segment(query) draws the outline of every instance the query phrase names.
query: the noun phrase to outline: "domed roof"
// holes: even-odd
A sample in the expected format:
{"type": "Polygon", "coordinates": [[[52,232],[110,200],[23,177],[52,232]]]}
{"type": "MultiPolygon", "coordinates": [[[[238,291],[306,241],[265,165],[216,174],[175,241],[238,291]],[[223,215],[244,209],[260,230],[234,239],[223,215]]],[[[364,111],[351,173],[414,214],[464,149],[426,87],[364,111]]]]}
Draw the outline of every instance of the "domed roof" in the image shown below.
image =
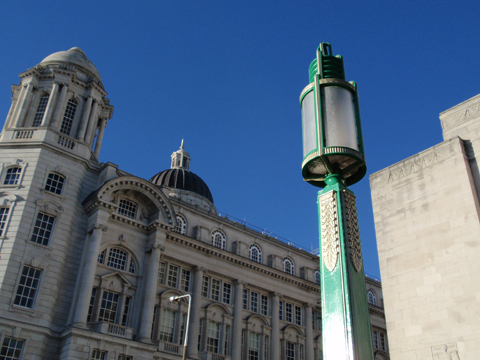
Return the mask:
{"type": "Polygon", "coordinates": [[[193,192],[208,199],[213,204],[213,198],[211,192],[206,184],[199,176],[192,172],[186,169],[182,168],[171,168],[173,169],[168,169],[161,172],[152,177],[149,181],[156,185],[162,186],[166,186],[172,188],[184,190],[193,192]]]}
{"type": "Polygon", "coordinates": [[[57,63],[65,63],[80,67],[95,76],[101,81],[101,78],[99,72],[96,67],[87,57],[84,52],[79,47],[73,47],[67,51],[62,51],[54,53],[46,57],[40,64],[44,65],[48,64],[57,63]]]}

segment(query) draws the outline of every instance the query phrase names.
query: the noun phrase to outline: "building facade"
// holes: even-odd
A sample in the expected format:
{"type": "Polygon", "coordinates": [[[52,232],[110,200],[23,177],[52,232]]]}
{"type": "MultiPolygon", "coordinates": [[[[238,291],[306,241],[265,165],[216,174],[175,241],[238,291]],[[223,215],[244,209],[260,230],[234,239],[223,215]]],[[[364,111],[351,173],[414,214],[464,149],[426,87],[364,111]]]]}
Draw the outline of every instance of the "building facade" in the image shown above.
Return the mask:
{"type": "MultiPolygon", "coordinates": [[[[214,360],[320,360],[322,350],[318,257],[218,215],[210,190],[200,177],[190,171],[190,156],[183,147],[172,154],[171,168],[158,173],[148,181],[122,171],[114,163],[98,163],[106,124],[113,112],[98,70],[79,47],[49,55],[38,65],[20,74],[21,84],[12,86],[12,103],[0,139],[0,355],[0,359],[59,359],[146,360],[181,359],[187,337],[186,356],[191,359],[214,360]],[[171,301],[172,296],[191,295],[190,318],[187,322],[188,300],[171,301]]],[[[378,359],[388,359],[381,285],[376,280],[366,279],[378,359]]]]}
{"type": "Polygon", "coordinates": [[[480,279],[478,275],[480,270],[480,243],[479,200],[480,178],[478,159],[480,148],[480,94],[440,114],[444,140],[439,144],[374,174],[370,178],[386,316],[391,358],[397,360],[433,359],[438,360],[472,360],[480,358],[480,279]]]}

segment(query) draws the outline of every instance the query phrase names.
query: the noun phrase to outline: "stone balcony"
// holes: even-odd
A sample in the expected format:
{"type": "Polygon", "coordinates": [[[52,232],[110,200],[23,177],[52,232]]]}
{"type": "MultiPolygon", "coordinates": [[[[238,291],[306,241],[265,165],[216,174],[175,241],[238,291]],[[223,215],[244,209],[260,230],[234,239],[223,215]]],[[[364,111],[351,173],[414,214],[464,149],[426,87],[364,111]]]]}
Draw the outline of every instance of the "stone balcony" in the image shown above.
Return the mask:
{"type": "Polygon", "coordinates": [[[129,327],[123,326],[118,324],[103,322],[97,322],[91,323],[89,325],[90,330],[98,333],[111,335],[114,336],[131,340],[133,339],[133,329],[129,327]]]}

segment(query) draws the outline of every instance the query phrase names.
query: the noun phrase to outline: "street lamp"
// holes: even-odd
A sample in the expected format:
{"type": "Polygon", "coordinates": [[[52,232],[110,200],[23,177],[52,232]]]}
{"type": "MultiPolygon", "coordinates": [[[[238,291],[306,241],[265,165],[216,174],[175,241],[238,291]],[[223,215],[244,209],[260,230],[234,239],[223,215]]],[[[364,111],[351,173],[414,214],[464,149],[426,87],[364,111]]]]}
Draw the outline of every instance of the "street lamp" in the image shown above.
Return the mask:
{"type": "Polygon", "coordinates": [[[187,315],[185,332],[184,343],[182,360],[186,360],[186,353],[188,337],[189,326],[189,322],[191,306],[191,297],[190,293],[185,295],[179,296],[171,296],[169,299],[170,302],[178,301],[182,298],[188,298],[188,304],[187,315]]]}
{"type": "Polygon", "coordinates": [[[346,187],[356,183],[364,177],[366,170],[356,83],[345,81],[343,58],[338,55],[333,57],[330,43],[321,43],[317,50],[317,57],[309,66],[310,83],[300,94],[300,104],[302,112],[303,138],[303,151],[302,174],[305,181],[324,189],[318,192],[318,204],[320,224],[320,257],[323,354],[323,360],[374,360],[369,311],[367,302],[363,264],[354,193],[346,187]]]}

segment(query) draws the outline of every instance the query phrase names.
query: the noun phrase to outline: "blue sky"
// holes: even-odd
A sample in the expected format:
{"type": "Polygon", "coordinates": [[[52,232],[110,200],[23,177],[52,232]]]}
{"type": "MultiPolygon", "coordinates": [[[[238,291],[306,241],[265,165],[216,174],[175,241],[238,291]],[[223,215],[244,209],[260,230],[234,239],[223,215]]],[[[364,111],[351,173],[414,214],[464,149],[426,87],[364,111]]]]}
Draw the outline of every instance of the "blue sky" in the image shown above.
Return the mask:
{"type": "Polygon", "coordinates": [[[107,127],[100,160],[116,163],[124,170],[146,179],[169,167],[171,153],[179,148],[182,138],[192,159],[191,170],[203,178],[210,188],[219,212],[238,218],[308,249],[318,248],[317,189],[303,181],[301,174],[302,148],[299,94],[308,83],[308,67],[320,42],[331,42],[334,53],[344,56],[347,79],[358,83],[368,174],[361,182],[351,187],[356,194],[366,273],[379,277],[379,272],[368,175],[442,141],[439,113],[479,93],[480,59],[478,14],[480,7],[479,1],[438,1],[434,3],[407,1],[239,1],[165,0],[148,2],[118,1],[12,1],[2,4],[0,27],[3,52],[0,62],[0,113],[7,114],[11,100],[10,84],[19,83],[18,74],[37,64],[49,54],[76,46],[81,47],[98,68],[115,112],[107,127]]]}

